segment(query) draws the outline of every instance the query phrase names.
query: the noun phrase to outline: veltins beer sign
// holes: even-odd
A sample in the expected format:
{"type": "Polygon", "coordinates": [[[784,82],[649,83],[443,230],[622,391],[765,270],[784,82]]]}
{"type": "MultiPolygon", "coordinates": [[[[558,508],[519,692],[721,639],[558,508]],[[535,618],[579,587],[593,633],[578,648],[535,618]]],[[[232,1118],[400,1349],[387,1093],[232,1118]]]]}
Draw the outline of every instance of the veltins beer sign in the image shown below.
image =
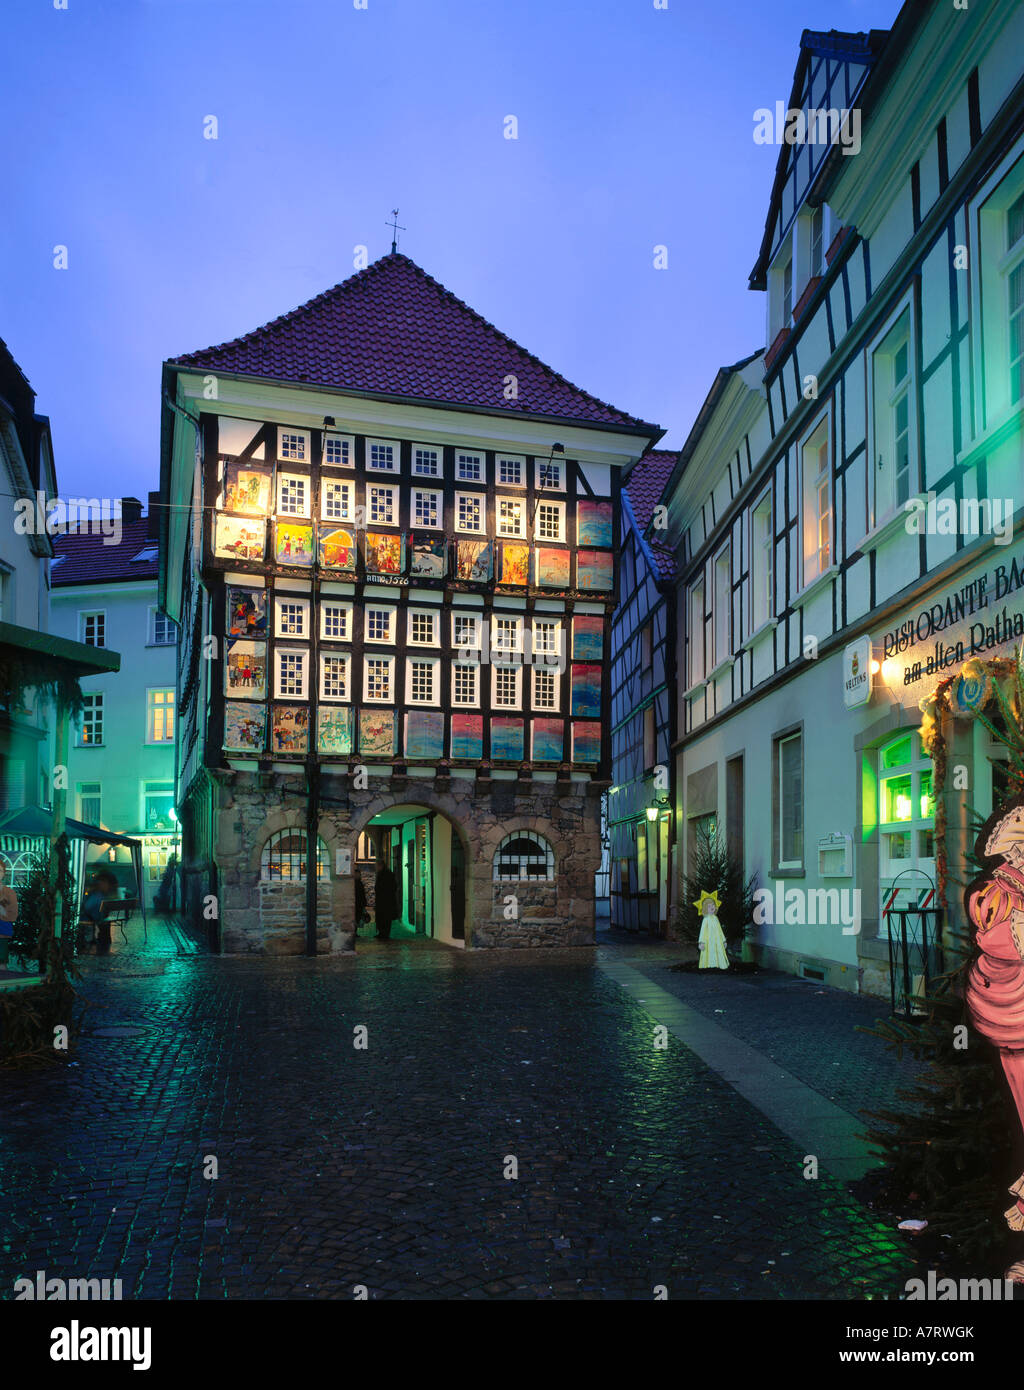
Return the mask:
{"type": "Polygon", "coordinates": [[[869,703],[872,691],[872,646],[870,636],[865,635],[850,644],[844,649],[843,660],[843,693],[844,703],[847,708],[853,708],[869,703]]]}

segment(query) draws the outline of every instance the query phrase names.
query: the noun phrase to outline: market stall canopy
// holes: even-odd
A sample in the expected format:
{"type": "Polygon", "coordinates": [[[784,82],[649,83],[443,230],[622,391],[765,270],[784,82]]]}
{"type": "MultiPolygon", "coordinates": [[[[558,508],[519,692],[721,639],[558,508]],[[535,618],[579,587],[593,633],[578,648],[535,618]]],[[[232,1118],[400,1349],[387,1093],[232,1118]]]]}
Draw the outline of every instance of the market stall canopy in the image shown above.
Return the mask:
{"type": "MultiPolygon", "coordinates": [[[[53,822],[52,813],[39,806],[31,806],[16,810],[9,811],[0,815],[0,835],[14,835],[50,838],[53,822]]],[[[124,845],[130,847],[142,845],[140,840],[99,827],[91,826],[68,817],[65,821],[65,829],[69,839],[81,839],[97,844],[124,845]]]]}
{"type": "Polygon", "coordinates": [[[120,654],[105,648],[100,648],[32,629],[0,621],[0,648],[9,647],[35,658],[39,665],[54,665],[54,675],[72,676],[78,678],[120,670],[120,654]]]}

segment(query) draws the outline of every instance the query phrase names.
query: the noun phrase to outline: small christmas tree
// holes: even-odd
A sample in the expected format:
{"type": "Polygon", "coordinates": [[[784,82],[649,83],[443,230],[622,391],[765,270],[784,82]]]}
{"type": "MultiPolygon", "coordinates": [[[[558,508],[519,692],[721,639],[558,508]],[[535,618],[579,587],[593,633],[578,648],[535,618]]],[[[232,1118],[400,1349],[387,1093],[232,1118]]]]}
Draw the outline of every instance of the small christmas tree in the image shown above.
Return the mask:
{"type": "Polygon", "coordinates": [[[689,874],[684,878],[680,918],[680,927],[683,938],[694,943],[698,942],[703,919],[695,904],[706,894],[716,894],[721,904],[718,918],[728,946],[735,950],[740,946],[753,920],[756,874],[746,880],[742,862],[718,831],[717,821],[708,825],[698,824],[695,849],[689,874]]]}

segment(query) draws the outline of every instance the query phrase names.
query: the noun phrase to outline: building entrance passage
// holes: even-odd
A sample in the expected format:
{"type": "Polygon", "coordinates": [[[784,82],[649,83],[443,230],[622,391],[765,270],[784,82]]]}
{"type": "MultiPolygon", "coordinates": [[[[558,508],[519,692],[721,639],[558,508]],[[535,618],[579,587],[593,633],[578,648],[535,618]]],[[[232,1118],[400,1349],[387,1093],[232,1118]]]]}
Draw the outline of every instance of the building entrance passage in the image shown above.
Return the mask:
{"type": "Polygon", "coordinates": [[[377,869],[384,863],[392,870],[395,882],[396,914],[389,933],[392,940],[433,939],[449,944],[463,945],[465,909],[464,856],[457,832],[444,814],[413,804],[402,804],[380,813],[369,822],[359,844],[372,849],[376,861],[365,860],[357,865],[372,900],[377,869]]]}

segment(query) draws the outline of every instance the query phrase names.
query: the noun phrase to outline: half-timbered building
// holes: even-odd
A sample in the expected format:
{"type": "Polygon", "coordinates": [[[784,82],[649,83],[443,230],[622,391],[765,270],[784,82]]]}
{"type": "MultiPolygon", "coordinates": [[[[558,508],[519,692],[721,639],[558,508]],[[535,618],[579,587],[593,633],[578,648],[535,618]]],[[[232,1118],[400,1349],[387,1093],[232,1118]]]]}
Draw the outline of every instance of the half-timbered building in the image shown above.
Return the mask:
{"type": "Polygon", "coordinates": [[[652,450],[633,467],[621,489],[622,541],[618,578],[618,605],[611,626],[610,705],[613,784],[607,795],[611,926],[661,935],[666,929],[674,862],[672,828],[673,785],[672,746],[675,734],[675,589],[673,581],[674,550],[664,541],[666,531],[658,504],[677,457],[674,451],[652,450]]]}
{"type": "Polygon", "coordinates": [[[752,927],[753,948],[762,961],[840,986],[885,992],[898,908],[937,910],[935,925],[956,926],[971,814],[988,812],[1002,775],[999,746],[974,714],[987,682],[1024,633],[1024,557],[1019,540],[1024,409],[1024,7],[974,0],[968,8],[905,3],[887,35],[803,34],[791,102],[809,133],[823,108],[845,108],[845,141],[782,144],[763,241],[749,284],[767,295],[767,351],[719,376],[665,497],[678,552],[680,648],[677,812],[681,818],[681,868],[702,817],[740,827],[745,863],[766,890],[752,927]]]}
{"type": "Polygon", "coordinates": [[[456,946],[578,944],[594,940],[594,875],[600,859],[599,802],[609,782],[608,688],[609,624],[615,596],[620,474],[656,443],[661,431],[578,389],[504,336],[406,258],[394,251],[335,288],[245,337],[165,363],[162,492],[166,504],[160,600],[181,627],[179,800],[187,900],[193,915],[213,920],[225,951],[344,951],[354,940],[354,874],[394,868],[404,926],[456,946]]]}

